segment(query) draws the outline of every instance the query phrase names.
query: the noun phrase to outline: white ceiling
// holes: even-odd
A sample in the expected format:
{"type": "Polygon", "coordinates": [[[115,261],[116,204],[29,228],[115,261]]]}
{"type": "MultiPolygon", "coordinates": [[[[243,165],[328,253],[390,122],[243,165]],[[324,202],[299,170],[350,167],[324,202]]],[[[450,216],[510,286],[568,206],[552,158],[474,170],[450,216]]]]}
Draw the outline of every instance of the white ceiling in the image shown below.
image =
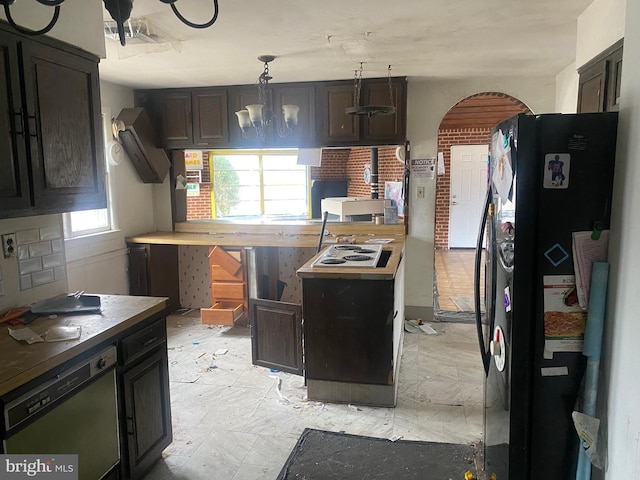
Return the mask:
{"type": "MultiPolygon", "coordinates": [[[[390,63],[392,76],[441,78],[556,75],[575,59],[577,18],[593,0],[333,0],[220,0],[218,21],[207,29],[194,29],[184,26],[174,15],[170,7],[159,0],[135,0],[131,17],[147,19],[172,41],[161,45],[149,46],[129,44],[123,47],[111,39],[105,39],[107,56],[100,64],[100,78],[111,82],[142,88],[228,85],[254,83],[262,70],[258,55],[270,54],[278,57],[269,66],[274,82],[351,79],[360,62],[364,62],[363,77],[385,77],[390,63]],[[166,49],[160,53],[152,49],[166,49]]],[[[180,0],[175,3],[183,15],[195,23],[207,22],[213,10],[213,0],[180,0]]],[[[104,9],[105,20],[111,18],[104,9]]]]}

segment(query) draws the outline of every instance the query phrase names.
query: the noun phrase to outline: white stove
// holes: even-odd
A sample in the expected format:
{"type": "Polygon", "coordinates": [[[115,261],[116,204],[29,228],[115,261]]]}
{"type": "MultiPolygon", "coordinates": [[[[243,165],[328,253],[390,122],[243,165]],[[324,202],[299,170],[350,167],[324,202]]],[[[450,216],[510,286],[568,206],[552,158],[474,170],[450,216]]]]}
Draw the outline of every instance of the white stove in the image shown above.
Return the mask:
{"type": "Polygon", "coordinates": [[[350,268],[375,268],[381,255],[382,245],[366,244],[362,245],[350,244],[337,244],[329,247],[312,263],[311,267],[327,267],[350,268]]]}

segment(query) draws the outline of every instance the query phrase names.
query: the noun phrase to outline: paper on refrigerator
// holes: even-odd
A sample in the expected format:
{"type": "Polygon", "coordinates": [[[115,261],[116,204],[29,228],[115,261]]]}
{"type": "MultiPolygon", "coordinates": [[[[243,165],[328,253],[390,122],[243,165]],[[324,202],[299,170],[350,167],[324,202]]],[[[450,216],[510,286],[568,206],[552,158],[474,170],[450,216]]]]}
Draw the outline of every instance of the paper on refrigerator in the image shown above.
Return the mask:
{"type": "Polygon", "coordinates": [[[592,232],[587,231],[583,232],[573,232],[572,237],[572,243],[574,268],[576,279],[576,288],[580,307],[586,310],[588,308],[592,268],[594,262],[606,262],[607,260],[609,237],[609,230],[602,230],[597,240],[592,238],[592,232]]]}
{"type": "Polygon", "coordinates": [[[551,355],[555,352],[582,352],[587,313],[578,304],[574,275],[544,275],[543,280],[544,315],[545,355],[551,355]]]}

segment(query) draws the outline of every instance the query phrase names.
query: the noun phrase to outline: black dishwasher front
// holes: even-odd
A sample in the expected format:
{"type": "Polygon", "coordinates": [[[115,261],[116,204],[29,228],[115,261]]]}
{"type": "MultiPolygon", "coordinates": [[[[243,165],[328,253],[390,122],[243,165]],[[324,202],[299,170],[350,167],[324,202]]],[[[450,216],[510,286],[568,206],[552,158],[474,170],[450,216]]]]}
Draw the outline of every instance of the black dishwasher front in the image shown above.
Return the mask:
{"type": "Polygon", "coordinates": [[[109,346],[99,352],[69,366],[57,373],[43,375],[37,384],[16,398],[5,401],[3,410],[5,430],[3,441],[4,452],[10,454],[78,454],[79,480],[96,480],[104,478],[116,470],[120,460],[115,368],[117,361],[116,346],[109,346]]]}

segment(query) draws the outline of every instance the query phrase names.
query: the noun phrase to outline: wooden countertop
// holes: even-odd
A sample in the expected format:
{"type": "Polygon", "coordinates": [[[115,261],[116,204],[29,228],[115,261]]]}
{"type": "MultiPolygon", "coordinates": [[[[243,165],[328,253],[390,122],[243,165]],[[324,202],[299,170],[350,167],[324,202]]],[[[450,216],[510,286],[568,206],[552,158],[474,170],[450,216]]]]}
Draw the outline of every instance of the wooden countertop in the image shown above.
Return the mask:
{"type": "MultiPolygon", "coordinates": [[[[268,223],[247,223],[215,220],[210,222],[178,223],[175,232],[158,232],[128,237],[125,241],[132,243],[164,244],[175,245],[203,245],[242,246],[246,247],[257,246],[284,247],[317,247],[320,231],[322,226],[321,222],[309,221],[276,222],[268,223]]],[[[370,222],[328,222],[325,229],[330,233],[324,237],[323,243],[335,243],[339,237],[353,237],[356,243],[362,243],[371,238],[392,238],[398,242],[404,242],[404,224],[382,225],[375,225],[370,222]]]]}
{"type": "Polygon", "coordinates": [[[166,299],[158,297],[107,295],[101,295],[101,312],[84,314],[59,315],[55,318],[41,317],[26,325],[39,335],[46,332],[50,326],[65,325],[82,326],[81,337],[77,340],[54,342],[42,342],[30,344],[10,338],[6,325],[0,326],[0,396],[14,390],[27,382],[123,332],[148,317],[165,309],[166,299]]]}
{"type": "MultiPolygon", "coordinates": [[[[391,254],[385,267],[372,268],[360,267],[347,268],[343,267],[334,267],[330,266],[314,267],[312,265],[315,260],[324,253],[324,250],[317,254],[300,268],[297,272],[298,277],[305,278],[320,278],[374,280],[388,280],[394,278],[403,254],[403,241],[394,242],[383,245],[383,251],[391,251],[391,254]]],[[[368,244],[362,244],[363,247],[368,244]]]]}

